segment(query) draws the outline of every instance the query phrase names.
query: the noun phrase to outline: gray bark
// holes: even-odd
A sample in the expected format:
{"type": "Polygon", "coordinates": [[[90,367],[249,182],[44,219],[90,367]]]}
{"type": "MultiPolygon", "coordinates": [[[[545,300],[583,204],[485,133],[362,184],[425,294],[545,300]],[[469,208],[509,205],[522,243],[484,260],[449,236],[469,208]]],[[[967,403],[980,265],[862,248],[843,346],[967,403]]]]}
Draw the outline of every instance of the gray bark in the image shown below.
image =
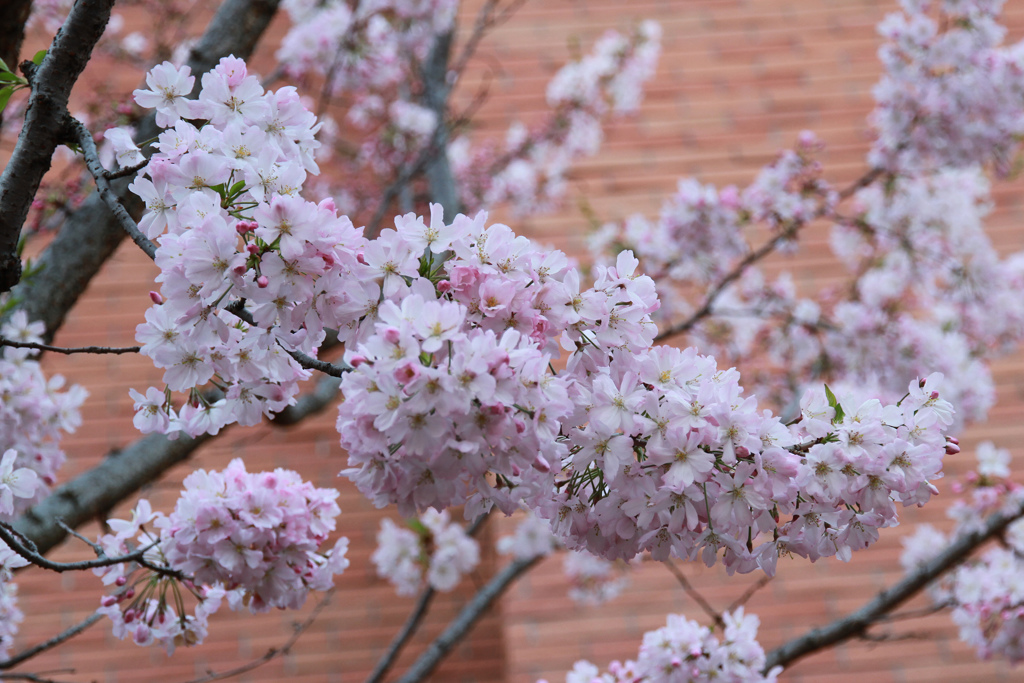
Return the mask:
{"type": "Polygon", "coordinates": [[[10,291],[21,278],[21,261],[16,251],[23,225],[42,178],[49,169],[53,152],[65,136],[64,122],[71,90],[90,58],[93,49],[106,27],[114,0],[79,0],[73,7],[41,64],[28,73],[31,89],[25,120],[14,150],[0,177],[0,292],[10,291]]]}
{"type": "Polygon", "coordinates": [[[425,171],[432,202],[443,205],[445,215],[449,220],[463,210],[461,204],[447,154],[449,139],[449,132],[447,124],[448,104],[451,86],[448,80],[449,62],[454,33],[454,28],[438,36],[422,66],[421,73],[423,85],[423,100],[425,105],[435,113],[437,124],[437,129],[430,143],[435,150],[426,166],[425,171]]]}
{"type": "Polygon", "coordinates": [[[984,543],[1002,533],[1007,526],[1024,515],[1024,503],[1020,503],[1014,509],[994,514],[988,518],[980,529],[960,535],[937,556],[908,574],[904,579],[878,595],[858,610],[828,625],[813,629],[802,636],[788,642],[768,654],[765,672],[776,666],[785,666],[809,654],[863,634],[870,626],[914,596],[942,575],[964,561],[975,550],[984,543]]]}

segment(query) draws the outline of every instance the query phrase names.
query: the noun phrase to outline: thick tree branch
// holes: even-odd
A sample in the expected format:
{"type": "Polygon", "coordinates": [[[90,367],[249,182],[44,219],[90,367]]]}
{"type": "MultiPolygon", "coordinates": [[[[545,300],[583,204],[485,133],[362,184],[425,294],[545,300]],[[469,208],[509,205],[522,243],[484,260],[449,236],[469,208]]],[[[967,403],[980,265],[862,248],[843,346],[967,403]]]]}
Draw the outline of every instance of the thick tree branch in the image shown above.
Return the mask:
{"type": "Polygon", "coordinates": [[[433,587],[428,585],[421,592],[411,613],[403,627],[396,635],[386,651],[365,683],[380,683],[393,665],[398,655],[411,637],[416,631],[429,609],[432,600],[436,593],[433,587]]]}
{"type": "MultiPolygon", "coordinates": [[[[31,280],[15,288],[14,293],[30,320],[40,320],[46,325],[45,340],[50,341],[91,280],[124,239],[124,232],[100,197],[94,194],[88,198],[78,210],[67,218],[59,233],[37,262],[41,269],[31,280]]],[[[188,65],[197,76],[211,69],[221,58],[232,54],[242,58],[248,58],[277,10],[279,0],[224,0],[199,42],[191,50],[188,65]]],[[[144,208],[142,202],[127,189],[133,177],[111,179],[110,188],[133,217],[138,218],[144,208]]],[[[154,115],[149,115],[138,124],[136,141],[149,140],[159,132],[154,115]]],[[[195,88],[197,93],[201,79],[197,77],[195,88]]]]}
{"type": "Polygon", "coordinates": [[[421,74],[424,89],[423,96],[424,103],[434,114],[438,125],[430,144],[437,152],[430,157],[426,164],[425,171],[432,201],[443,206],[445,214],[449,219],[462,211],[454,178],[451,170],[447,152],[449,133],[447,122],[448,114],[448,102],[451,89],[451,85],[448,80],[450,55],[454,34],[454,27],[448,31],[437,36],[427,57],[422,65],[421,74]]]}
{"type": "Polygon", "coordinates": [[[16,252],[22,228],[43,175],[49,170],[53,153],[63,136],[66,112],[71,89],[88,62],[94,47],[106,27],[114,0],[78,0],[55,38],[51,47],[39,67],[32,72],[30,80],[31,90],[25,121],[14,150],[0,177],[0,292],[7,292],[19,282],[21,274],[21,262],[16,252]]]}
{"type": "Polygon", "coordinates": [[[962,562],[979,546],[1003,532],[1009,524],[1024,515],[1024,501],[1013,509],[998,513],[989,517],[981,528],[961,535],[933,559],[909,573],[904,579],[878,595],[858,610],[828,625],[814,629],[768,653],[765,672],[776,666],[786,666],[809,654],[851,638],[863,635],[868,627],[877,622],[918,593],[943,574],[962,562]]]}
{"type": "Polygon", "coordinates": [[[536,557],[528,559],[516,559],[509,563],[484,586],[460,612],[439,637],[429,645],[427,649],[399,681],[399,683],[417,683],[427,678],[444,658],[466,634],[489,607],[511,584],[536,564],[541,558],[536,557]]]}

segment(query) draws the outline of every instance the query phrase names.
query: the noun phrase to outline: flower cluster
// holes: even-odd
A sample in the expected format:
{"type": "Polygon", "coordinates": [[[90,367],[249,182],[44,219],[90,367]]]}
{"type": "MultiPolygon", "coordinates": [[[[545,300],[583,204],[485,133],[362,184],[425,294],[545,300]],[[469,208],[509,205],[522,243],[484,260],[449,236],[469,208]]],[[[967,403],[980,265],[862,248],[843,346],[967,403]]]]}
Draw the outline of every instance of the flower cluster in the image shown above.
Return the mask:
{"type": "Polygon", "coordinates": [[[24,613],[18,608],[17,585],[11,581],[0,581],[0,660],[6,660],[9,656],[14,641],[14,637],[18,632],[18,626],[24,619],[24,613]]]}
{"type": "Polygon", "coordinates": [[[781,667],[776,667],[765,674],[761,674],[766,662],[764,651],[756,639],[759,622],[757,616],[744,614],[744,610],[740,608],[734,612],[723,614],[724,627],[719,639],[710,629],[680,615],[669,615],[665,627],[645,634],[636,661],[611,662],[607,673],[601,673],[598,667],[585,660],[578,662],[566,677],[566,683],[635,683],[639,681],[654,683],[710,683],[714,681],[733,681],[745,683],[773,683],[781,672],[781,667]]]}
{"type": "Polygon", "coordinates": [[[223,472],[197,470],[184,479],[184,491],[171,515],[154,512],[147,501],[139,501],[131,521],[109,520],[113,533],[99,538],[108,556],[127,553],[133,544],[146,550],[147,565],[163,567],[174,573],[151,573],[149,566],[136,578],[135,569],[124,564],[93,570],[120,590],[104,599],[100,611],[112,618],[118,638],[130,635],[142,646],[159,641],[171,650],[175,645],[200,643],[206,631],[207,618],[219,608],[222,599],[227,598],[232,609],[248,608],[252,613],[264,612],[274,607],[299,609],[311,590],[326,590],[347,566],[347,539],[341,538],[331,552],[320,553],[340,511],[334,500],[339,496],[336,490],[315,488],[291,470],[248,473],[241,460],[233,460],[223,472]],[[185,614],[179,583],[198,600],[194,615],[185,614]],[[168,590],[179,597],[168,602],[168,590]]]}
{"type": "Polygon", "coordinates": [[[497,551],[502,554],[511,554],[516,560],[525,560],[537,557],[545,557],[559,547],[559,543],[551,531],[549,522],[527,510],[523,517],[517,524],[513,534],[499,538],[496,544],[497,551]]]}
{"type": "MultiPolygon", "coordinates": [[[[56,481],[56,475],[66,457],[58,444],[64,432],[73,432],[81,423],[79,409],[88,394],[81,386],[73,385],[63,392],[64,380],[59,374],[48,379],[44,374],[33,350],[4,347],[0,353],[0,452],[5,453],[1,486],[17,481],[17,491],[0,487],[0,520],[9,520],[39,500],[56,481]],[[34,473],[30,478],[24,467],[34,473]]],[[[16,311],[0,329],[0,336],[17,342],[42,343],[43,326],[40,322],[29,323],[24,311],[16,311]]]]}
{"type": "Polygon", "coordinates": [[[295,0],[283,3],[294,23],[283,40],[277,56],[289,75],[296,78],[314,73],[327,77],[329,90],[336,94],[343,92],[354,93],[361,100],[380,99],[380,94],[397,85],[407,76],[413,57],[422,60],[435,36],[451,27],[458,5],[457,0],[363,0],[359,2],[295,0]]]}
{"type": "Polygon", "coordinates": [[[1004,0],[944,0],[934,3],[921,0],[902,0],[903,13],[890,14],[878,27],[886,41],[879,54],[886,72],[874,91],[877,106],[872,118],[878,137],[868,160],[875,166],[904,171],[993,163],[1000,173],[1009,174],[1024,126],[1024,42],[1005,47],[1000,44],[1006,31],[996,20],[1004,0]],[[932,4],[941,6],[941,22],[930,12],[932,4]]]}
{"type": "Polygon", "coordinates": [[[479,562],[479,544],[459,525],[451,522],[449,513],[429,510],[417,518],[409,520],[409,528],[400,528],[389,519],[383,519],[377,538],[378,545],[371,558],[378,574],[393,584],[398,595],[408,596],[416,594],[425,583],[435,590],[445,592],[453,590],[464,575],[472,571],[479,562]]]}
{"type": "Polygon", "coordinates": [[[175,126],[162,133],[146,173],[130,186],[149,207],[139,227],[161,243],[156,255],[161,290],[136,333],[144,354],[165,370],[166,389],[132,394],[137,406],[136,426],[145,432],[183,430],[190,434],[215,433],[226,423],[256,424],[264,414],[284,408],[298,391],[297,382],[309,376],[290,352],[316,353],[326,327],[345,329],[376,303],[380,288],[338,285],[372,279],[370,267],[359,262],[354,248],[362,244],[361,232],[337,216],[329,199],[316,205],[297,196],[308,172],[315,172],[315,120],[290,87],[266,94],[241,60],[227,58],[205,76],[198,101],[186,100],[194,78],[167,63],[154,68],[146,80],[152,90],[135,92],[141,105],[155,106],[163,124],[175,126]],[[196,389],[213,380],[223,396],[215,401],[196,389]],[[176,413],[171,392],[187,392],[188,400],[176,413]],[[179,117],[210,121],[201,130],[179,117]]]}
{"type": "MultiPolygon", "coordinates": [[[[958,567],[929,588],[929,594],[936,604],[953,608],[952,619],[959,628],[961,640],[974,647],[982,658],[1003,657],[1013,665],[1024,661],[1024,559],[1024,519],[1019,519],[1009,525],[1002,536],[1003,546],[987,549],[980,557],[958,567]]],[[[947,513],[958,523],[949,538],[929,525],[921,525],[915,534],[905,539],[901,562],[908,571],[929,560],[949,544],[950,539],[978,528],[986,515],[1000,510],[1019,509],[1024,502],[1024,487],[1009,480],[1009,452],[995,447],[990,441],[977,446],[977,471],[968,473],[965,484],[958,483],[953,490],[970,495],[957,500],[947,513]]]]}
{"type": "Polygon", "coordinates": [[[385,231],[377,242],[390,241],[401,246],[411,267],[394,258],[395,270],[385,276],[384,295],[373,334],[357,345],[350,344],[345,359],[356,369],[341,382],[345,401],[341,406],[337,426],[352,467],[344,472],[377,504],[398,503],[401,514],[468,503],[467,518],[496,505],[510,514],[525,495],[547,498],[567,448],[559,437],[562,419],[575,410],[566,379],[551,373],[550,362],[558,338],[566,349],[596,344],[627,349],[649,346],[653,329],[648,314],[658,306],[650,279],[634,275],[635,261],[625,253],[614,268],[599,268],[593,288],[581,289],[579,272],[568,268],[564,253],[543,251],[502,224],[486,227],[484,213],[471,220],[461,216],[446,228],[436,212],[426,236],[415,234],[427,227],[406,217],[398,220],[398,232],[385,231]],[[412,254],[430,244],[417,272],[412,254]]]}
{"type": "Polygon", "coordinates": [[[564,573],[569,582],[568,596],[575,602],[583,605],[596,606],[613,600],[629,585],[628,564],[621,561],[610,561],[593,555],[585,551],[571,551],[566,553],[563,562],[564,573]]]}
{"type": "Polygon", "coordinates": [[[744,233],[745,229],[760,223],[777,234],[785,230],[792,231],[820,215],[827,214],[836,203],[836,195],[821,177],[821,166],[816,159],[823,146],[813,134],[804,131],[795,150],[784,150],[773,162],[762,168],[753,182],[742,191],[733,186],[718,189],[691,179],[681,179],[675,194],[663,203],[659,219],[652,221],[640,214],[629,217],[621,224],[605,224],[590,240],[596,261],[606,260],[608,253],[630,248],[641,261],[643,271],[659,282],[659,294],[664,304],[658,319],[669,321],[692,313],[695,307],[690,301],[696,287],[700,293],[724,278],[752,250],[744,233]]]}
{"type": "Polygon", "coordinates": [[[800,420],[787,426],[768,411],[758,411],[756,399],[743,396],[736,370],[719,370],[713,358],[698,356],[694,350],[657,347],[638,353],[614,353],[608,363],[580,371],[584,364],[569,363],[577,378],[570,395],[584,410],[587,423],[568,431],[571,453],[554,499],[534,502],[569,548],[583,548],[605,558],[629,558],[648,550],[655,559],[700,557],[711,566],[721,554],[729,571],[748,572],[758,568],[772,575],[780,555],[798,555],[812,559],[834,555],[847,560],[852,552],[876,541],[879,529],[897,523],[897,504],[924,504],[935,490],[930,481],[941,476],[941,461],[948,445],[942,432],[952,421],[952,407],[938,396],[939,375],[913,381],[901,402],[889,405],[850,393],[837,398],[826,387],[808,391],[802,398],[800,420]]]}
{"type": "Polygon", "coordinates": [[[473,150],[467,138],[457,139],[448,150],[464,204],[473,210],[508,201],[519,214],[534,213],[555,206],[564,193],[568,168],[577,159],[595,154],[603,141],[602,120],[612,114],[624,114],[634,111],[640,104],[644,85],[653,75],[660,53],[661,27],[653,21],[644,21],[629,36],[610,30],[594,46],[590,53],[564,66],[553,78],[547,87],[547,101],[552,112],[547,122],[531,130],[518,123],[510,127],[503,146],[485,143],[473,150]]]}

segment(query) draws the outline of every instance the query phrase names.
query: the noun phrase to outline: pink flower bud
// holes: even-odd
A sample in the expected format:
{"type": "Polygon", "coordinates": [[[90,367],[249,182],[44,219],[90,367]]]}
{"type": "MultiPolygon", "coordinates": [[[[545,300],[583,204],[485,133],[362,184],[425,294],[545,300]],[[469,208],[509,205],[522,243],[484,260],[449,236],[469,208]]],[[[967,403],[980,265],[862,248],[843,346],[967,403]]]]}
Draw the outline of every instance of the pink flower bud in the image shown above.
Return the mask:
{"type": "Polygon", "coordinates": [[[246,251],[251,255],[256,255],[259,253],[260,249],[258,245],[254,243],[251,243],[246,246],[246,251]]]}
{"type": "Polygon", "coordinates": [[[244,275],[244,274],[248,269],[245,264],[239,264],[232,269],[235,275],[240,276],[244,275]]]}
{"type": "Polygon", "coordinates": [[[391,344],[397,344],[401,337],[401,334],[399,329],[392,327],[390,327],[384,330],[383,336],[386,341],[391,344]]]}
{"type": "Polygon", "coordinates": [[[162,305],[164,303],[164,299],[161,294],[155,291],[150,291],[149,295],[154,304],[158,305],[162,305]]]}
{"type": "Polygon", "coordinates": [[[267,276],[261,275],[255,280],[259,288],[266,288],[269,284],[269,280],[267,276]]]}
{"type": "Polygon", "coordinates": [[[442,294],[449,292],[452,288],[451,282],[447,280],[442,280],[437,283],[437,291],[442,294]]]}
{"type": "Polygon", "coordinates": [[[358,367],[363,364],[368,362],[367,358],[363,355],[355,354],[350,358],[349,363],[353,368],[358,367]]]}
{"type": "Polygon", "coordinates": [[[101,598],[101,607],[110,607],[118,602],[118,598],[114,596],[110,595],[106,595],[101,598]]]}

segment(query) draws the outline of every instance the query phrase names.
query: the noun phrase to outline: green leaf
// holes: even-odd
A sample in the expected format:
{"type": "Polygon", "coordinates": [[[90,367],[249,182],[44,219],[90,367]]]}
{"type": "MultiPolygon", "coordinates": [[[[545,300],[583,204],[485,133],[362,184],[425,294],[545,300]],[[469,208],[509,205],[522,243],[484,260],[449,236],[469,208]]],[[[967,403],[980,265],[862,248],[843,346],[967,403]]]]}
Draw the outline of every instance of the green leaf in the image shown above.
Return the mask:
{"type": "Polygon", "coordinates": [[[12,73],[5,71],[0,71],[0,82],[15,83],[19,83],[22,79],[16,75],[12,73]]]}
{"type": "Polygon", "coordinates": [[[241,192],[245,187],[245,180],[240,180],[231,186],[228,192],[229,196],[234,196],[241,192]]]}
{"type": "Polygon", "coordinates": [[[3,59],[0,59],[0,72],[4,72],[13,73],[9,67],[3,59]]]}
{"type": "Polygon", "coordinates": [[[37,52],[33,57],[31,61],[38,66],[43,60],[47,54],[47,50],[44,49],[37,52]]]}
{"type": "Polygon", "coordinates": [[[827,384],[824,386],[827,399],[829,404],[835,411],[835,416],[832,422],[835,424],[842,422],[845,416],[842,406],[839,403],[836,397],[827,384]]]}
{"type": "Polygon", "coordinates": [[[421,522],[415,518],[406,520],[408,527],[419,535],[425,537],[431,534],[430,530],[421,522]]]}
{"type": "Polygon", "coordinates": [[[14,91],[14,87],[9,85],[0,89],[0,112],[3,112],[9,101],[14,91]]]}

